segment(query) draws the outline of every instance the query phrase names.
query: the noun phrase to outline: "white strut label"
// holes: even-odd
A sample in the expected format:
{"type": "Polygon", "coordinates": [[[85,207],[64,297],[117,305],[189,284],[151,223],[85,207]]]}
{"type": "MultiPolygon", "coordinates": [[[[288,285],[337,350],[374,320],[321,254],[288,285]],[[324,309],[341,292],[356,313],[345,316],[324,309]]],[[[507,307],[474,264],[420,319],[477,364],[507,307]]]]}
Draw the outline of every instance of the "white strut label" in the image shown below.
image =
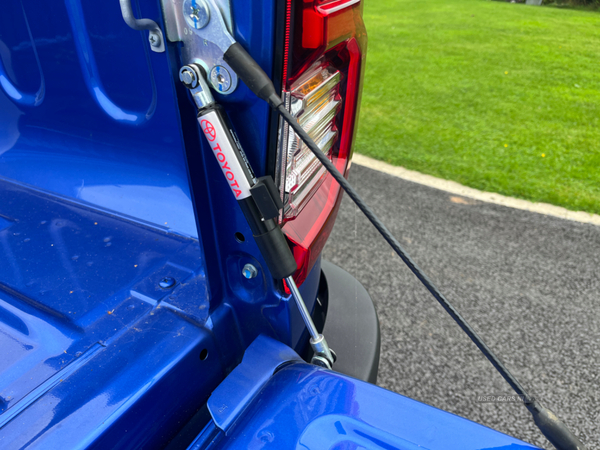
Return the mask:
{"type": "Polygon", "coordinates": [[[243,170],[235,151],[232,146],[223,129],[224,128],[218,116],[214,111],[210,112],[198,118],[201,128],[210,145],[223,173],[225,176],[236,199],[239,200],[250,197],[250,185],[243,170]]]}

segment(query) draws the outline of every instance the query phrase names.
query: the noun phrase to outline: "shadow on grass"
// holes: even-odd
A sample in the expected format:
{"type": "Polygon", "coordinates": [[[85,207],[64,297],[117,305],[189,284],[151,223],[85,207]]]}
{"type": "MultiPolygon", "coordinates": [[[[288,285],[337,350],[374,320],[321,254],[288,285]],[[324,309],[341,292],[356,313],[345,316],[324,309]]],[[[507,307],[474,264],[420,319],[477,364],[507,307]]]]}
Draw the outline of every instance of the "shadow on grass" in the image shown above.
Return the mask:
{"type": "MultiPolygon", "coordinates": [[[[542,6],[556,8],[561,9],[565,9],[583,11],[596,11],[600,10],[600,0],[543,0],[542,6]]],[[[526,3],[526,0],[518,0],[514,1],[510,0],[493,0],[495,1],[513,3],[526,3]]]]}

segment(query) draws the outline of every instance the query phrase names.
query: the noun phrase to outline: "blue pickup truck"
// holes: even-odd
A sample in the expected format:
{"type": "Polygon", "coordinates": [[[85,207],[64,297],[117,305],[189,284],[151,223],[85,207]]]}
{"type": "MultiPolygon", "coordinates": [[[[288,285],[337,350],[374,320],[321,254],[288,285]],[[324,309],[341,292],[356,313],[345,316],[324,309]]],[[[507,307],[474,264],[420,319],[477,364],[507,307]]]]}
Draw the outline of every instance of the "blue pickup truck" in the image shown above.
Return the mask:
{"type": "Polygon", "coordinates": [[[275,83],[291,112],[340,171],[349,172],[361,92],[367,41],[360,0],[129,0],[38,2],[3,0],[0,15],[0,449],[205,449],[212,448],[337,449],[530,449],[534,447],[488,428],[377,387],[379,328],[374,307],[363,287],[347,273],[319,256],[334,225],[342,191],[285,123],[249,90],[218,52],[218,45],[198,33],[218,18],[275,83]],[[338,354],[332,370],[312,364],[308,333],[286,283],[273,278],[221,170],[196,119],[197,110],[179,75],[182,66],[193,62],[203,68],[215,98],[226,113],[257,176],[273,176],[283,205],[277,219],[297,264],[294,278],[315,324],[338,354]]]}

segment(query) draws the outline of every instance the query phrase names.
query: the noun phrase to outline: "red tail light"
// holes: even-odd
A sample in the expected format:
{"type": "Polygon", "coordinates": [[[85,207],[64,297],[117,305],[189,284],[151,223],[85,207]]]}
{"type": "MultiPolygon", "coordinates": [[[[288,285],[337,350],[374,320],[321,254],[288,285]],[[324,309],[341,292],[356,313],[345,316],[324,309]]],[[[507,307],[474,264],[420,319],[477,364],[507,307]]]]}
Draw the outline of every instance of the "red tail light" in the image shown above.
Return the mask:
{"type": "MultiPolygon", "coordinates": [[[[360,0],[288,0],[286,16],[286,33],[282,87],[287,107],[320,147],[342,173],[347,174],[351,156],[362,83],[366,45],[366,33],[362,17],[362,5],[360,0]]],[[[291,244],[293,253],[299,268],[295,276],[297,284],[301,284],[314,265],[330,234],[339,208],[341,193],[339,186],[283,121],[280,125],[277,166],[277,176],[285,207],[282,216],[283,230],[291,244]]]]}

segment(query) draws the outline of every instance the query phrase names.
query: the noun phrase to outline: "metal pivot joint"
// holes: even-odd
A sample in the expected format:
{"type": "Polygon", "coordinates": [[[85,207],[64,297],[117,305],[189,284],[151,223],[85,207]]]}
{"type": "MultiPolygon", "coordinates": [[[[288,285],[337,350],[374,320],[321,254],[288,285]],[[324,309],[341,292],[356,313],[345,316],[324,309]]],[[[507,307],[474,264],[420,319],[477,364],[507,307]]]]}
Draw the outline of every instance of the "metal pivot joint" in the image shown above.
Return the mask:
{"type": "Polygon", "coordinates": [[[198,109],[202,109],[215,104],[215,100],[205,79],[204,70],[199,64],[190,64],[182,67],[179,72],[180,80],[190,92],[198,109]]]}
{"type": "Polygon", "coordinates": [[[288,286],[309,332],[310,336],[310,344],[314,353],[311,362],[316,365],[330,369],[331,369],[336,359],[335,352],[329,348],[324,336],[318,332],[310,314],[292,277],[284,278],[288,286]]]}
{"type": "Polygon", "coordinates": [[[207,81],[218,94],[229,95],[236,90],[238,83],[238,76],[227,63],[224,59],[224,54],[235,41],[232,35],[231,7],[229,0],[161,0],[165,21],[167,38],[172,42],[182,42],[180,49],[182,61],[186,64],[198,63],[205,69],[207,81]]]}

